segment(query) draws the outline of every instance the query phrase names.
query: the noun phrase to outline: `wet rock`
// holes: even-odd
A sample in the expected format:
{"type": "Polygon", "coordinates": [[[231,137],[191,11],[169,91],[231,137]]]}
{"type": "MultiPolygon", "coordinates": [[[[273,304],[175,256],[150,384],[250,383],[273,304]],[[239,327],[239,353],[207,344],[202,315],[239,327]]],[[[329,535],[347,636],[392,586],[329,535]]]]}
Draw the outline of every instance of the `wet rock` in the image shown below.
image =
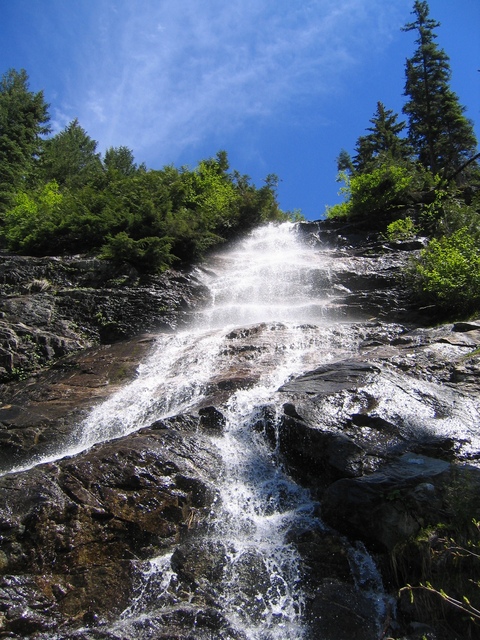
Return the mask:
{"type": "Polygon", "coordinates": [[[367,362],[355,361],[341,361],[323,365],[316,369],[296,378],[282,386],[278,391],[285,392],[302,393],[310,395],[316,395],[329,394],[346,389],[354,390],[365,382],[368,376],[376,375],[380,369],[374,365],[367,362]]]}
{"type": "Polygon", "coordinates": [[[71,257],[59,258],[38,258],[10,255],[0,252],[0,382],[23,378],[68,355],[101,343],[106,344],[131,338],[137,334],[152,330],[176,328],[190,318],[192,308],[207,296],[207,292],[201,287],[192,275],[171,271],[155,276],[141,278],[130,266],[118,267],[108,262],[92,258],[71,257]]]}
{"type": "Polygon", "coordinates": [[[312,630],[312,638],[323,638],[327,640],[339,640],[345,638],[355,638],[355,640],[371,640],[378,637],[379,630],[375,623],[376,614],[374,601],[358,591],[355,587],[332,581],[328,584],[324,584],[321,591],[314,600],[311,606],[309,625],[312,630]]]}
{"type": "Polygon", "coordinates": [[[314,428],[298,415],[294,406],[287,404],[283,406],[285,413],[279,428],[279,448],[290,471],[295,477],[313,487],[317,490],[328,485],[335,480],[342,477],[354,477],[362,474],[365,455],[364,449],[349,438],[335,430],[314,428]]]}
{"type": "Polygon", "coordinates": [[[388,333],[381,323],[369,328],[368,340],[364,340],[355,359],[329,363],[292,380],[278,389],[285,398],[278,434],[278,442],[287,466],[294,475],[316,490],[323,490],[329,483],[342,477],[353,477],[372,472],[408,451],[449,461],[459,460],[468,461],[480,458],[480,445],[474,426],[480,418],[478,399],[480,380],[477,374],[480,363],[476,340],[456,344],[452,325],[388,333]]]}
{"type": "Polygon", "coordinates": [[[383,467],[380,471],[354,479],[342,479],[330,485],[324,494],[322,505],[322,515],[328,523],[351,536],[356,536],[375,546],[379,546],[391,552],[399,542],[404,542],[416,534],[421,528],[430,524],[436,524],[443,505],[443,493],[448,483],[452,481],[453,471],[450,464],[441,460],[410,454],[404,454],[396,461],[383,467]]]}
{"type": "Polygon", "coordinates": [[[258,376],[249,369],[243,369],[240,367],[232,367],[232,369],[212,378],[209,383],[209,393],[214,393],[217,391],[224,392],[226,391],[230,393],[238,389],[253,387],[257,381],[258,383],[258,376]]]}
{"type": "Polygon", "coordinates": [[[111,345],[102,345],[59,360],[56,365],[40,377],[33,377],[15,384],[0,384],[0,470],[27,463],[34,456],[40,456],[54,451],[73,434],[76,425],[92,406],[107,397],[120,387],[136,376],[139,362],[148,353],[156,339],[151,335],[141,335],[136,338],[111,345]]]}
{"type": "Polygon", "coordinates": [[[453,327],[453,331],[458,332],[463,332],[480,331],[480,322],[478,319],[477,321],[463,322],[458,322],[454,323],[453,327]]]}
{"type": "Polygon", "coordinates": [[[171,561],[171,567],[177,573],[178,577],[188,583],[195,592],[195,598],[199,597],[200,590],[207,594],[214,594],[219,585],[221,585],[227,560],[227,551],[222,543],[211,540],[203,540],[194,542],[186,542],[178,546],[173,553],[171,561]]]}
{"type": "Polygon", "coordinates": [[[200,422],[200,427],[205,430],[214,432],[221,433],[225,427],[226,421],[225,417],[219,410],[212,406],[207,406],[209,407],[204,407],[199,410],[200,422]]]}
{"type": "MultiPolygon", "coordinates": [[[[154,425],[127,437],[94,447],[85,453],[18,474],[10,474],[0,479],[0,498],[1,502],[0,541],[3,574],[22,576],[26,600],[33,603],[40,598],[44,599],[43,609],[54,612],[53,620],[68,620],[89,615],[110,619],[128,604],[132,587],[132,571],[135,563],[172,547],[205,518],[216,493],[212,484],[219,463],[216,454],[197,431],[197,419],[185,417],[154,425]]],[[[42,619],[24,616],[24,609],[15,605],[18,586],[4,577],[3,592],[4,629],[16,633],[18,628],[42,630],[42,619]]]]}

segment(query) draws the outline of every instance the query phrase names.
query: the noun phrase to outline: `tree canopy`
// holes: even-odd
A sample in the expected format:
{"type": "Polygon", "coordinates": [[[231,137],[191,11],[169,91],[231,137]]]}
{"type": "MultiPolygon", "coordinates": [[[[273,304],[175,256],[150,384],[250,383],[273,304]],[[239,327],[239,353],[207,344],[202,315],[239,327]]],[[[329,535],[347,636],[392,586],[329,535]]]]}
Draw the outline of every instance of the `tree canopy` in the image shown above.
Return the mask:
{"type": "Polygon", "coordinates": [[[408,99],[403,109],[409,120],[409,138],[421,163],[435,174],[441,170],[447,175],[453,172],[474,155],[477,143],[471,122],[464,116],[465,108],[460,105],[458,97],[451,89],[449,84],[451,75],[448,55],[437,45],[435,29],[441,24],[429,17],[429,7],[425,0],[415,0],[413,12],[415,20],[404,26],[403,31],[416,31],[418,36],[416,40],[417,47],[413,55],[406,63],[406,75],[405,94],[408,99]]]}
{"type": "Polygon", "coordinates": [[[388,159],[393,161],[408,160],[411,154],[411,149],[409,141],[400,135],[406,126],[404,122],[397,122],[398,115],[391,110],[386,108],[382,102],[378,102],[376,112],[370,121],[373,126],[366,129],[371,133],[359,137],[356,147],[356,154],[353,159],[353,165],[357,171],[362,172],[372,169],[388,159]]]}
{"type": "Polygon", "coordinates": [[[61,187],[82,187],[88,183],[103,170],[100,155],[97,151],[97,142],[91,138],[79,124],[78,119],[74,119],[66,128],[51,138],[45,141],[43,153],[39,164],[41,175],[44,181],[55,180],[61,187]]]}
{"type": "Polygon", "coordinates": [[[31,181],[35,172],[36,164],[43,147],[43,136],[49,133],[49,122],[48,105],[45,101],[42,91],[35,93],[30,91],[27,73],[23,68],[19,71],[11,69],[2,76],[0,83],[0,211],[5,210],[11,200],[12,195],[16,190],[28,185],[31,181]]]}
{"type": "Polygon", "coordinates": [[[167,166],[148,170],[144,164],[137,165],[132,150],[125,146],[109,147],[103,157],[97,150],[98,145],[75,119],[61,131],[50,137],[48,109],[41,92],[35,94],[28,91],[28,75],[24,70],[5,73],[0,89],[0,244],[9,250],[36,255],[88,252],[121,262],[128,262],[142,272],[156,272],[175,264],[189,263],[202,257],[210,247],[226,241],[262,222],[289,219],[278,207],[276,193],[278,178],[268,175],[260,189],[252,184],[248,176],[230,170],[227,153],[222,150],[213,158],[201,160],[196,168],[167,166]]]}

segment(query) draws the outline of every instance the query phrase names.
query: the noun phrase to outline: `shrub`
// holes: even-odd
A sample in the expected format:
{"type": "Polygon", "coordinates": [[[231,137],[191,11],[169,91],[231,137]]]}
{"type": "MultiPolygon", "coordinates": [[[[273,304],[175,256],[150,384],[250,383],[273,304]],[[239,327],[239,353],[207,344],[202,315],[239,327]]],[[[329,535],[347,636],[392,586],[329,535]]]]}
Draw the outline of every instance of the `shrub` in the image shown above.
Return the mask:
{"type": "Polygon", "coordinates": [[[422,252],[415,268],[415,284],[420,295],[426,302],[434,303],[449,316],[459,312],[472,312],[480,309],[480,249],[476,240],[468,227],[462,227],[451,235],[438,238],[433,238],[422,252]]]}
{"type": "Polygon", "coordinates": [[[387,240],[393,242],[410,240],[415,237],[417,233],[417,229],[414,222],[410,216],[405,218],[396,220],[389,224],[384,235],[387,240]]]}
{"type": "Polygon", "coordinates": [[[414,178],[412,171],[405,166],[393,164],[384,164],[368,173],[358,173],[350,176],[345,172],[339,173],[339,178],[345,182],[345,186],[340,189],[340,193],[344,195],[346,201],[327,209],[327,218],[350,217],[367,217],[373,215],[382,215],[392,209],[407,203],[414,178]]]}
{"type": "Polygon", "coordinates": [[[2,233],[9,249],[24,251],[35,250],[40,235],[47,233],[55,227],[59,218],[59,209],[63,199],[56,182],[52,181],[47,183],[37,190],[31,193],[19,192],[15,196],[13,208],[5,212],[4,216],[2,233]]]}
{"type": "Polygon", "coordinates": [[[137,240],[132,239],[126,232],[121,232],[115,236],[109,238],[107,243],[102,249],[101,258],[110,259],[118,263],[127,262],[142,272],[147,273],[153,273],[162,271],[166,269],[171,265],[175,258],[170,252],[171,246],[171,238],[148,237],[137,240]]]}

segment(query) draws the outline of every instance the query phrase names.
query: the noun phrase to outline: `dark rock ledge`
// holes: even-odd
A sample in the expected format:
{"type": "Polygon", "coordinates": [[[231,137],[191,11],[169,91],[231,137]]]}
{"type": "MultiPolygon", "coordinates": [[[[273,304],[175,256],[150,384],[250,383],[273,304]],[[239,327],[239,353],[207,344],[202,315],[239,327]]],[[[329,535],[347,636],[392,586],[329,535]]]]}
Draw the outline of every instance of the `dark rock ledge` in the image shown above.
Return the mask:
{"type": "Polygon", "coordinates": [[[0,383],[25,378],[67,355],[101,344],[110,344],[151,331],[176,329],[189,320],[193,308],[206,298],[206,292],[189,272],[169,271],[158,276],[142,277],[128,265],[117,267],[106,261],[81,256],[60,258],[52,257],[39,258],[11,255],[0,252],[0,383]]]}
{"type": "Polygon", "coordinates": [[[69,626],[77,627],[101,619],[112,619],[128,606],[135,574],[145,561],[172,549],[204,520],[215,497],[214,479],[220,464],[212,447],[198,430],[198,419],[186,416],[158,422],[130,436],[94,447],[83,454],[34,468],[21,474],[11,474],[0,478],[0,533],[1,541],[0,562],[2,577],[0,581],[0,632],[3,637],[27,637],[31,634],[49,633],[63,629],[62,637],[69,637],[69,626]]]}

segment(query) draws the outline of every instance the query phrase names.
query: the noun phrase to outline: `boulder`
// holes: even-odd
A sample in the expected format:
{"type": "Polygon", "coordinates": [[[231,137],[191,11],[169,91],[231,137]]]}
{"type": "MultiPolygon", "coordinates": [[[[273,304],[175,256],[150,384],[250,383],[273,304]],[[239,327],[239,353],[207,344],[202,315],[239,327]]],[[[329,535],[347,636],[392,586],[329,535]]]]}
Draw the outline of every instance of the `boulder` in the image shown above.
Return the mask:
{"type": "Polygon", "coordinates": [[[357,537],[373,546],[391,552],[397,544],[404,542],[416,534],[424,526],[437,523],[439,513],[443,506],[443,492],[448,484],[453,478],[452,466],[447,462],[410,453],[406,453],[390,464],[384,466],[380,471],[357,478],[345,478],[330,485],[324,493],[322,504],[322,516],[331,525],[352,537],[357,537]]]}
{"type": "Polygon", "coordinates": [[[226,424],[226,420],[223,414],[219,410],[212,406],[199,408],[200,426],[201,428],[207,431],[220,434],[223,430],[226,424]]]}
{"type": "Polygon", "coordinates": [[[0,479],[1,518],[0,523],[0,553],[2,581],[0,585],[0,613],[3,617],[3,632],[39,631],[87,617],[112,620],[131,600],[135,564],[169,550],[198,526],[207,515],[215,495],[213,483],[220,462],[211,446],[198,431],[198,419],[185,416],[159,422],[132,435],[97,446],[84,453],[20,473],[7,475],[0,479]],[[29,604],[26,614],[19,592],[29,604]],[[38,601],[43,603],[40,610],[34,605],[38,601]]]}

